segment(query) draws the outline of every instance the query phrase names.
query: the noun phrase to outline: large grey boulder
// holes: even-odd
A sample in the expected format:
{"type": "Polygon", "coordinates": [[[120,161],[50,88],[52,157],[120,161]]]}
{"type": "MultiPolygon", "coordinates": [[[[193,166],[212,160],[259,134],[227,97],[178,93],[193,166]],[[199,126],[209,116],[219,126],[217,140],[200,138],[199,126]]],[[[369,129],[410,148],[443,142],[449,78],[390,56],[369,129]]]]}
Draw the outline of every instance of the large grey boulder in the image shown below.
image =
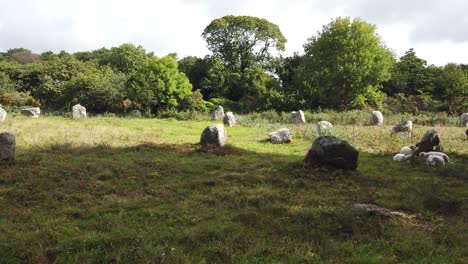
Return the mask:
{"type": "Polygon", "coordinates": [[[41,112],[39,107],[31,107],[33,108],[22,109],[21,114],[22,114],[29,117],[38,118],[41,112]]]}
{"type": "Polygon", "coordinates": [[[326,121],[320,121],[318,122],[317,123],[317,134],[320,136],[325,135],[330,133],[333,126],[330,122],[326,121]]]}
{"type": "Polygon", "coordinates": [[[85,118],[87,117],[86,108],[80,105],[81,104],[77,104],[72,107],[72,115],[73,119],[85,118]]]}
{"type": "Polygon", "coordinates": [[[415,152],[414,150],[414,155],[418,156],[421,152],[430,152],[435,150],[439,150],[440,138],[440,137],[438,133],[435,129],[429,129],[431,130],[427,130],[421,139],[416,145],[415,152]]]}
{"type": "Polygon", "coordinates": [[[300,111],[292,111],[291,114],[291,122],[296,124],[300,123],[304,123],[306,122],[304,114],[302,110],[298,110],[300,111]]]}
{"type": "Polygon", "coordinates": [[[134,117],[142,117],[142,115],[141,111],[134,109],[136,110],[131,110],[128,115],[134,117]]]}
{"type": "Polygon", "coordinates": [[[290,133],[289,129],[285,128],[284,128],[279,129],[279,130],[271,132],[268,134],[270,138],[271,143],[274,144],[290,143],[292,139],[291,133],[290,133]]]}
{"type": "Polygon", "coordinates": [[[14,162],[15,160],[15,155],[16,143],[15,136],[10,132],[5,132],[0,134],[0,162],[14,162]]]}
{"type": "Polygon", "coordinates": [[[203,130],[200,141],[201,145],[206,147],[209,146],[214,146],[221,147],[225,145],[226,141],[226,132],[224,126],[225,125],[217,124],[213,124],[203,130]]]}
{"type": "Polygon", "coordinates": [[[370,122],[371,125],[383,125],[383,116],[381,112],[379,111],[373,111],[371,115],[370,122]]]}
{"type": "Polygon", "coordinates": [[[212,114],[212,120],[223,120],[224,116],[224,110],[222,106],[220,105],[218,105],[214,110],[212,114]]]}
{"type": "Polygon", "coordinates": [[[236,120],[234,114],[231,112],[227,112],[224,117],[223,119],[223,123],[226,125],[230,125],[228,126],[232,127],[236,125],[236,120]]]}
{"type": "Polygon", "coordinates": [[[463,126],[468,127],[468,113],[463,113],[460,118],[461,126],[463,126]]]}
{"type": "Polygon", "coordinates": [[[4,109],[0,107],[0,123],[2,123],[6,120],[7,114],[7,113],[4,109]]]}
{"type": "Polygon", "coordinates": [[[331,167],[337,169],[352,170],[356,170],[358,165],[357,163],[358,159],[358,151],[352,146],[347,142],[339,139],[333,136],[321,136],[316,139],[311,148],[310,148],[304,161],[312,167],[331,167]]]}

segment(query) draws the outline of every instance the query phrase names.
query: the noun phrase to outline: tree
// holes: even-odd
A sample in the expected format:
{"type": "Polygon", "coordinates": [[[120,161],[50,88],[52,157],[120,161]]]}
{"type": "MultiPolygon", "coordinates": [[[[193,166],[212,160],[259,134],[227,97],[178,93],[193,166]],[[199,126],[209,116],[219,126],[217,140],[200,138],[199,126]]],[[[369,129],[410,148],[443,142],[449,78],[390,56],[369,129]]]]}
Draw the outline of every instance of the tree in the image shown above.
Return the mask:
{"type": "Polygon", "coordinates": [[[436,85],[434,95],[443,102],[444,108],[452,114],[459,113],[463,111],[468,108],[468,73],[459,65],[453,64],[451,63],[444,66],[441,70],[440,74],[436,80],[436,85]]]}
{"type": "Polygon", "coordinates": [[[247,16],[235,16],[229,15],[213,20],[204,30],[202,36],[207,43],[208,49],[213,52],[214,56],[221,58],[225,66],[231,71],[238,71],[242,72],[246,69],[256,64],[266,65],[271,57],[270,49],[274,48],[278,51],[284,51],[286,40],[282,34],[278,26],[265,19],[247,16]]]}
{"type": "Polygon", "coordinates": [[[425,92],[429,92],[430,85],[429,81],[427,77],[428,72],[426,67],[427,63],[424,59],[417,57],[413,49],[411,48],[402,56],[396,64],[392,72],[392,77],[388,82],[384,84],[384,91],[389,95],[393,95],[398,93],[402,93],[406,95],[417,95],[421,94],[425,92]]]}
{"type": "Polygon", "coordinates": [[[394,63],[392,53],[384,46],[376,32],[376,26],[365,22],[359,19],[337,18],[327,25],[323,26],[322,31],[315,36],[311,37],[305,45],[305,54],[301,68],[301,78],[310,97],[306,99],[312,107],[320,106],[326,108],[346,109],[360,107],[371,104],[375,104],[384,97],[379,89],[382,83],[390,78],[390,70],[394,63]]]}
{"type": "Polygon", "coordinates": [[[166,56],[162,58],[154,57],[147,58],[139,70],[132,74],[129,80],[129,84],[127,92],[128,97],[134,105],[143,110],[150,111],[157,111],[160,109],[166,109],[178,107],[180,101],[184,100],[191,95],[192,86],[184,73],[179,72],[176,60],[170,56],[166,56]]]}

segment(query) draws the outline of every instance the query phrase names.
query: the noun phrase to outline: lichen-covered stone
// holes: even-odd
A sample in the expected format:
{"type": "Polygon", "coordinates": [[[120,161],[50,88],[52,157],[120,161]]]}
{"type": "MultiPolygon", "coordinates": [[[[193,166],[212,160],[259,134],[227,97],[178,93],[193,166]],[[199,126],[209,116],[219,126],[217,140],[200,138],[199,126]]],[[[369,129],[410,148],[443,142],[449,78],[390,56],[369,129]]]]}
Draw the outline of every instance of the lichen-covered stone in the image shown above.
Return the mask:
{"type": "Polygon", "coordinates": [[[291,133],[290,133],[289,129],[285,128],[284,128],[279,129],[279,130],[271,132],[268,134],[270,138],[271,143],[274,144],[290,143],[292,139],[291,133]]]}
{"type": "Polygon", "coordinates": [[[223,120],[224,116],[224,110],[222,106],[220,105],[218,105],[214,110],[212,114],[212,120],[223,120]]]}
{"type": "Polygon", "coordinates": [[[333,126],[330,122],[326,121],[320,121],[318,122],[317,123],[317,134],[320,136],[325,135],[330,133],[333,126]]]}
{"type": "Polygon", "coordinates": [[[4,109],[0,107],[0,123],[2,123],[6,120],[7,114],[7,113],[4,109]]]}
{"type": "Polygon", "coordinates": [[[382,113],[379,111],[373,111],[371,115],[370,122],[371,125],[383,125],[383,121],[384,121],[382,113]]]}
{"type": "Polygon", "coordinates": [[[223,122],[224,124],[229,126],[232,127],[236,125],[236,120],[234,114],[231,112],[227,112],[224,116],[223,118],[223,122]]]}
{"type": "Polygon", "coordinates": [[[23,109],[21,112],[23,115],[35,118],[38,118],[41,112],[39,107],[33,107],[31,108],[23,109]]]}
{"type": "Polygon", "coordinates": [[[296,124],[300,123],[304,123],[306,122],[304,114],[302,110],[298,110],[300,111],[292,111],[291,114],[291,122],[296,124]]]}
{"type": "Polygon", "coordinates": [[[214,146],[221,147],[225,145],[226,141],[226,132],[224,126],[221,124],[213,124],[203,130],[200,141],[201,145],[206,147],[209,146],[214,146]]]}
{"type": "Polygon", "coordinates": [[[85,118],[87,117],[86,108],[80,105],[81,104],[77,104],[72,107],[72,118],[74,119],[85,118]]]}
{"type": "Polygon", "coordinates": [[[414,155],[418,156],[420,152],[428,152],[432,151],[437,150],[439,149],[440,139],[440,137],[438,133],[435,129],[431,129],[426,131],[419,143],[416,144],[416,149],[415,147],[414,155]]]}

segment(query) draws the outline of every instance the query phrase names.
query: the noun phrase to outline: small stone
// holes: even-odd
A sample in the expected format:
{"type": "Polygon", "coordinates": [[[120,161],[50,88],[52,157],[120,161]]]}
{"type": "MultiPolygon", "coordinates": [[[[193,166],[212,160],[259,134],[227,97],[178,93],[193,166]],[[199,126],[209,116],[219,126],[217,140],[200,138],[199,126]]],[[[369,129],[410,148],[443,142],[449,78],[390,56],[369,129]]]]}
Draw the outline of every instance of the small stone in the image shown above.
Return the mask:
{"type": "Polygon", "coordinates": [[[213,124],[203,130],[200,141],[201,145],[206,147],[211,145],[215,146],[220,147],[224,146],[226,142],[226,132],[224,126],[225,125],[217,124],[213,124]]]}
{"type": "Polygon", "coordinates": [[[291,122],[296,124],[300,123],[304,123],[306,122],[304,114],[305,113],[301,110],[297,111],[292,111],[291,114],[291,122]]]}
{"type": "Polygon", "coordinates": [[[274,144],[290,143],[292,139],[291,133],[290,133],[289,129],[285,128],[282,128],[276,131],[272,132],[271,132],[268,134],[270,138],[271,143],[274,144]]]}
{"type": "Polygon", "coordinates": [[[330,122],[326,121],[320,121],[318,122],[317,123],[317,134],[320,136],[325,135],[330,133],[333,126],[330,122]]]}
{"type": "Polygon", "coordinates": [[[371,125],[383,125],[383,116],[381,112],[379,111],[373,111],[371,115],[370,122],[371,125]]]}
{"type": "Polygon", "coordinates": [[[86,108],[80,105],[81,104],[77,104],[72,107],[72,118],[74,119],[85,118],[87,117],[86,108]]]}
{"type": "Polygon", "coordinates": [[[460,118],[461,126],[468,127],[468,113],[463,113],[460,118]]]}
{"type": "Polygon", "coordinates": [[[413,125],[412,121],[405,121],[401,123],[394,126],[391,131],[391,135],[397,134],[399,133],[403,133],[409,135],[411,134],[412,130],[412,125],[413,125]]]}
{"type": "Polygon", "coordinates": [[[220,105],[218,105],[214,110],[212,114],[212,120],[223,120],[224,116],[224,110],[222,106],[220,105]]]}
{"type": "Polygon", "coordinates": [[[223,123],[226,125],[230,125],[228,126],[232,127],[236,125],[236,120],[234,114],[231,112],[227,112],[224,117],[223,119],[223,123]]]}
{"type": "Polygon", "coordinates": [[[134,109],[136,110],[131,110],[128,114],[129,116],[136,117],[141,117],[142,115],[141,111],[134,109]]]}
{"type": "Polygon", "coordinates": [[[21,115],[22,113],[23,115],[35,118],[38,118],[41,112],[39,107],[35,107],[31,108],[24,109],[21,111],[21,115]]]}
{"type": "Polygon", "coordinates": [[[15,160],[16,140],[14,135],[10,132],[5,132],[0,134],[0,162],[5,162],[9,163],[10,162],[14,162],[15,160]]]}
{"type": "Polygon", "coordinates": [[[0,107],[0,123],[2,123],[6,120],[7,114],[7,113],[4,109],[0,107]]]}

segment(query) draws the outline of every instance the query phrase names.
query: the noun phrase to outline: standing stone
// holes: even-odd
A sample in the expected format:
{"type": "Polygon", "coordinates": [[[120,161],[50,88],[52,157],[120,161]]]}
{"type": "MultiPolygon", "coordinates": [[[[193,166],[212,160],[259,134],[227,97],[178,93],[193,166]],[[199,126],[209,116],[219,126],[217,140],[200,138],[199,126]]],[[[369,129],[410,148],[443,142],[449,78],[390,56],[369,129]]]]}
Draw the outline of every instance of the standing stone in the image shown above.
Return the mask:
{"type": "Polygon", "coordinates": [[[0,162],[14,162],[15,160],[15,155],[16,143],[15,136],[10,132],[5,132],[0,134],[0,162]]]}
{"type": "Polygon", "coordinates": [[[320,121],[318,122],[317,123],[317,133],[319,136],[324,135],[330,132],[333,126],[330,122],[326,121],[320,121]]]}
{"type": "Polygon", "coordinates": [[[20,113],[26,116],[32,117],[34,118],[38,118],[40,114],[40,112],[41,112],[39,107],[34,107],[32,108],[23,109],[20,113]]]}
{"type": "Polygon", "coordinates": [[[461,122],[461,126],[463,126],[468,127],[468,113],[463,113],[461,116],[460,120],[461,122]]]}
{"type": "Polygon", "coordinates": [[[379,111],[373,111],[371,115],[370,122],[371,125],[383,125],[383,116],[381,112],[379,111]]]}
{"type": "Polygon", "coordinates": [[[206,147],[212,145],[220,147],[224,146],[226,142],[226,132],[224,126],[225,125],[217,124],[213,124],[203,130],[200,141],[201,145],[206,147]]]}
{"type": "Polygon", "coordinates": [[[85,118],[87,117],[86,108],[80,105],[81,104],[77,104],[72,107],[72,115],[73,119],[85,118]]]}
{"type": "Polygon", "coordinates": [[[304,114],[302,110],[298,110],[300,111],[292,111],[291,114],[291,122],[296,124],[300,123],[304,123],[306,122],[304,114]]]}
{"type": "Polygon", "coordinates": [[[228,126],[232,127],[236,125],[236,120],[234,114],[231,112],[227,112],[224,117],[223,119],[223,123],[226,125],[230,125],[228,126]]]}
{"type": "Polygon", "coordinates": [[[7,114],[7,113],[4,109],[0,107],[0,123],[2,123],[6,120],[7,114]]]}
{"type": "Polygon", "coordinates": [[[278,130],[277,131],[271,132],[268,134],[270,138],[271,143],[274,144],[290,143],[292,138],[291,135],[290,131],[286,128],[282,128],[278,130]]]}
{"type": "Polygon", "coordinates": [[[420,152],[429,152],[431,151],[438,150],[440,142],[440,137],[438,133],[435,129],[431,129],[426,131],[422,138],[420,142],[416,144],[416,149],[415,147],[414,155],[418,156],[420,152]]]}
{"type": "Polygon", "coordinates": [[[352,170],[356,170],[358,165],[357,163],[358,159],[358,151],[352,146],[347,142],[339,139],[333,136],[321,136],[316,139],[304,160],[307,164],[313,167],[331,167],[337,169],[352,170]]]}
{"type": "Polygon", "coordinates": [[[412,130],[412,125],[413,125],[412,121],[405,121],[401,123],[394,126],[391,131],[391,135],[392,135],[400,133],[405,133],[409,135],[411,134],[412,130]]]}
{"type": "Polygon", "coordinates": [[[222,106],[220,105],[218,105],[214,110],[212,114],[212,120],[223,120],[224,116],[224,110],[222,106]]]}
{"type": "Polygon", "coordinates": [[[136,117],[142,117],[142,115],[141,111],[134,109],[136,110],[132,110],[129,112],[129,116],[136,117]]]}

